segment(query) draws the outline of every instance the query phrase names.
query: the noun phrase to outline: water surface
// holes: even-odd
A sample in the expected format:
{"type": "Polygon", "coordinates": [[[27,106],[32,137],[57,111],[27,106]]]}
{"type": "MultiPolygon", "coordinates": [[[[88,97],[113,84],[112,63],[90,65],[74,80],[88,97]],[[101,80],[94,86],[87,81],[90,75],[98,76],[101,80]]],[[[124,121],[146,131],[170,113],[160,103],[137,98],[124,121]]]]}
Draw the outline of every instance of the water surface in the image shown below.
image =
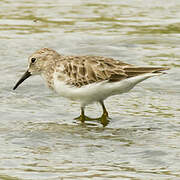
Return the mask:
{"type": "MultiPolygon", "coordinates": [[[[0,179],[17,180],[21,179],[26,180],[89,179],[180,179],[180,83],[179,62],[180,54],[180,2],[176,0],[169,1],[165,0],[137,0],[133,1],[105,0],[90,1],[76,0],[56,0],[52,1],[18,0],[14,1],[8,0],[2,0],[0,10],[0,39],[1,43],[0,54],[0,117],[0,179]],[[129,93],[107,99],[106,105],[111,117],[111,121],[108,126],[104,128],[97,122],[88,122],[84,126],[73,119],[80,114],[79,104],[60,97],[46,88],[40,77],[33,77],[24,82],[15,92],[11,89],[26,69],[28,56],[36,50],[43,47],[53,48],[62,54],[85,55],[98,55],[115,58],[132,64],[141,65],[167,66],[172,68],[167,75],[150,79],[140,84],[129,93]]],[[[87,115],[91,117],[98,117],[101,113],[100,105],[94,104],[87,107],[87,115]]]]}

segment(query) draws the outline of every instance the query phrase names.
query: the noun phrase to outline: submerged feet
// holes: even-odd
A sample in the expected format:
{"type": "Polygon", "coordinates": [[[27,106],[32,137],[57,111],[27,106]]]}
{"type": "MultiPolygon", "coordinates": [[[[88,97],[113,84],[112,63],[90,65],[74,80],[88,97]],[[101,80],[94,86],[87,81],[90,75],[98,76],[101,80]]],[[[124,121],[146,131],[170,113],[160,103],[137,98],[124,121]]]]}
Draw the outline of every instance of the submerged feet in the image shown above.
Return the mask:
{"type": "Polygon", "coordinates": [[[103,111],[103,113],[101,117],[100,118],[101,123],[104,127],[107,126],[110,121],[110,119],[108,115],[108,111],[107,111],[103,101],[98,102],[101,104],[103,111]]]}
{"type": "Polygon", "coordinates": [[[83,115],[81,115],[73,119],[81,121],[81,123],[84,123],[86,121],[88,117],[83,115]]]}
{"type": "Polygon", "coordinates": [[[85,115],[84,111],[84,107],[81,107],[81,115],[78,117],[74,119],[77,120],[81,121],[81,123],[84,123],[87,117],[85,115]]]}
{"type": "Polygon", "coordinates": [[[102,114],[102,115],[99,119],[101,123],[103,126],[104,127],[108,125],[110,121],[110,118],[106,115],[108,114],[102,114]]]}
{"type": "Polygon", "coordinates": [[[106,114],[102,114],[102,116],[98,118],[91,118],[87,116],[83,116],[81,115],[78,117],[74,119],[77,120],[81,122],[81,123],[85,123],[85,121],[93,121],[100,122],[103,126],[104,127],[108,125],[110,121],[110,119],[106,114]]]}
{"type": "Polygon", "coordinates": [[[110,117],[109,119],[108,113],[102,100],[101,102],[98,102],[101,104],[103,111],[103,113],[101,117],[97,118],[92,118],[85,116],[84,109],[85,108],[81,107],[81,115],[78,117],[74,119],[77,120],[81,121],[81,123],[84,123],[86,121],[96,121],[100,122],[103,126],[104,127],[108,125],[110,121],[110,117]]]}

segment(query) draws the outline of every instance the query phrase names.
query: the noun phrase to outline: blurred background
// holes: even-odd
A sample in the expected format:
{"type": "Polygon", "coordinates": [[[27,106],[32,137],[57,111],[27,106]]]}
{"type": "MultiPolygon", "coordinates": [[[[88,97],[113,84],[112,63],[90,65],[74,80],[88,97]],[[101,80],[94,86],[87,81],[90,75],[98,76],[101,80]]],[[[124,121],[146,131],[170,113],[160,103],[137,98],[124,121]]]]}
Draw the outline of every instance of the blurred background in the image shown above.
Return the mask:
{"type": "MultiPolygon", "coordinates": [[[[26,180],[89,179],[180,179],[180,59],[180,1],[176,0],[133,0],[98,0],[94,1],[86,0],[26,0],[1,0],[0,13],[0,122],[0,179],[13,180],[21,179],[26,180]],[[41,77],[32,77],[26,81],[14,92],[12,88],[27,68],[27,58],[35,51],[43,47],[53,48],[61,54],[70,55],[97,55],[114,58],[131,64],[151,66],[166,66],[171,68],[166,75],[149,79],[138,85],[129,93],[107,99],[106,105],[111,117],[111,121],[108,126],[104,128],[97,122],[88,122],[83,126],[74,120],[80,113],[79,104],[59,97],[45,87],[41,77]]],[[[91,117],[98,117],[101,113],[101,108],[96,103],[87,107],[87,115],[91,117]]]]}

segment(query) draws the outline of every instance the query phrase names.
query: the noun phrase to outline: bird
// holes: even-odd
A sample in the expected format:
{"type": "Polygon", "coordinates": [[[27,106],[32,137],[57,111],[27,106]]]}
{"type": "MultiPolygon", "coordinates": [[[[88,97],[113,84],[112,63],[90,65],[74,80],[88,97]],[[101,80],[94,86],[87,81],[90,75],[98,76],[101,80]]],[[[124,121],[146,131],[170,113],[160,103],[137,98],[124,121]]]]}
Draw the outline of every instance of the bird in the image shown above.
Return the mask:
{"type": "Polygon", "coordinates": [[[31,76],[36,75],[41,75],[45,81],[47,86],[51,89],[55,91],[58,95],[66,98],[80,102],[81,113],[78,118],[82,123],[86,121],[87,116],[85,114],[85,107],[89,104],[97,102],[101,105],[103,111],[102,115],[100,119],[103,126],[107,125],[109,121],[109,115],[104,103],[104,100],[111,96],[129,92],[131,89],[139,83],[151,77],[166,73],[164,71],[169,69],[169,67],[156,67],[138,66],[127,63],[107,57],[97,56],[90,56],[86,55],[80,56],[72,55],[69,56],[60,54],[54,50],[49,48],[42,48],[31,55],[28,59],[28,68],[19,80],[15,85],[13,89],[14,90],[25,80],[31,76]]]}

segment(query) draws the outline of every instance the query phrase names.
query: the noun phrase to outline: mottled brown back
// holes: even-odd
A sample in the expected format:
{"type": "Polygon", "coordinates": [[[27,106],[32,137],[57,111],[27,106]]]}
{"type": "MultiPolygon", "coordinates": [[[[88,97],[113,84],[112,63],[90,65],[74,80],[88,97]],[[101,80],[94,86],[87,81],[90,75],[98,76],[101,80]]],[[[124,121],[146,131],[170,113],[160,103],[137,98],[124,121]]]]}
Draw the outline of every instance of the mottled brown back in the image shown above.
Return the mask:
{"type": "Polygon", "coordinates": [[[65,80],[69,85],[73,85],[77,87],[79,87],[96,82],[100,82],[106,80],[110,82],[115,82],[120,81],[124,79],[129,78],[143,74],[148,73],[158,73],[161,71],[166,70],[169,68],[159,67],[137,67],[111,58],[107,58],[98,56],[62,56],[60,61],[58,62],[60,67],[61,71],[59,78],[65,80]]]}

